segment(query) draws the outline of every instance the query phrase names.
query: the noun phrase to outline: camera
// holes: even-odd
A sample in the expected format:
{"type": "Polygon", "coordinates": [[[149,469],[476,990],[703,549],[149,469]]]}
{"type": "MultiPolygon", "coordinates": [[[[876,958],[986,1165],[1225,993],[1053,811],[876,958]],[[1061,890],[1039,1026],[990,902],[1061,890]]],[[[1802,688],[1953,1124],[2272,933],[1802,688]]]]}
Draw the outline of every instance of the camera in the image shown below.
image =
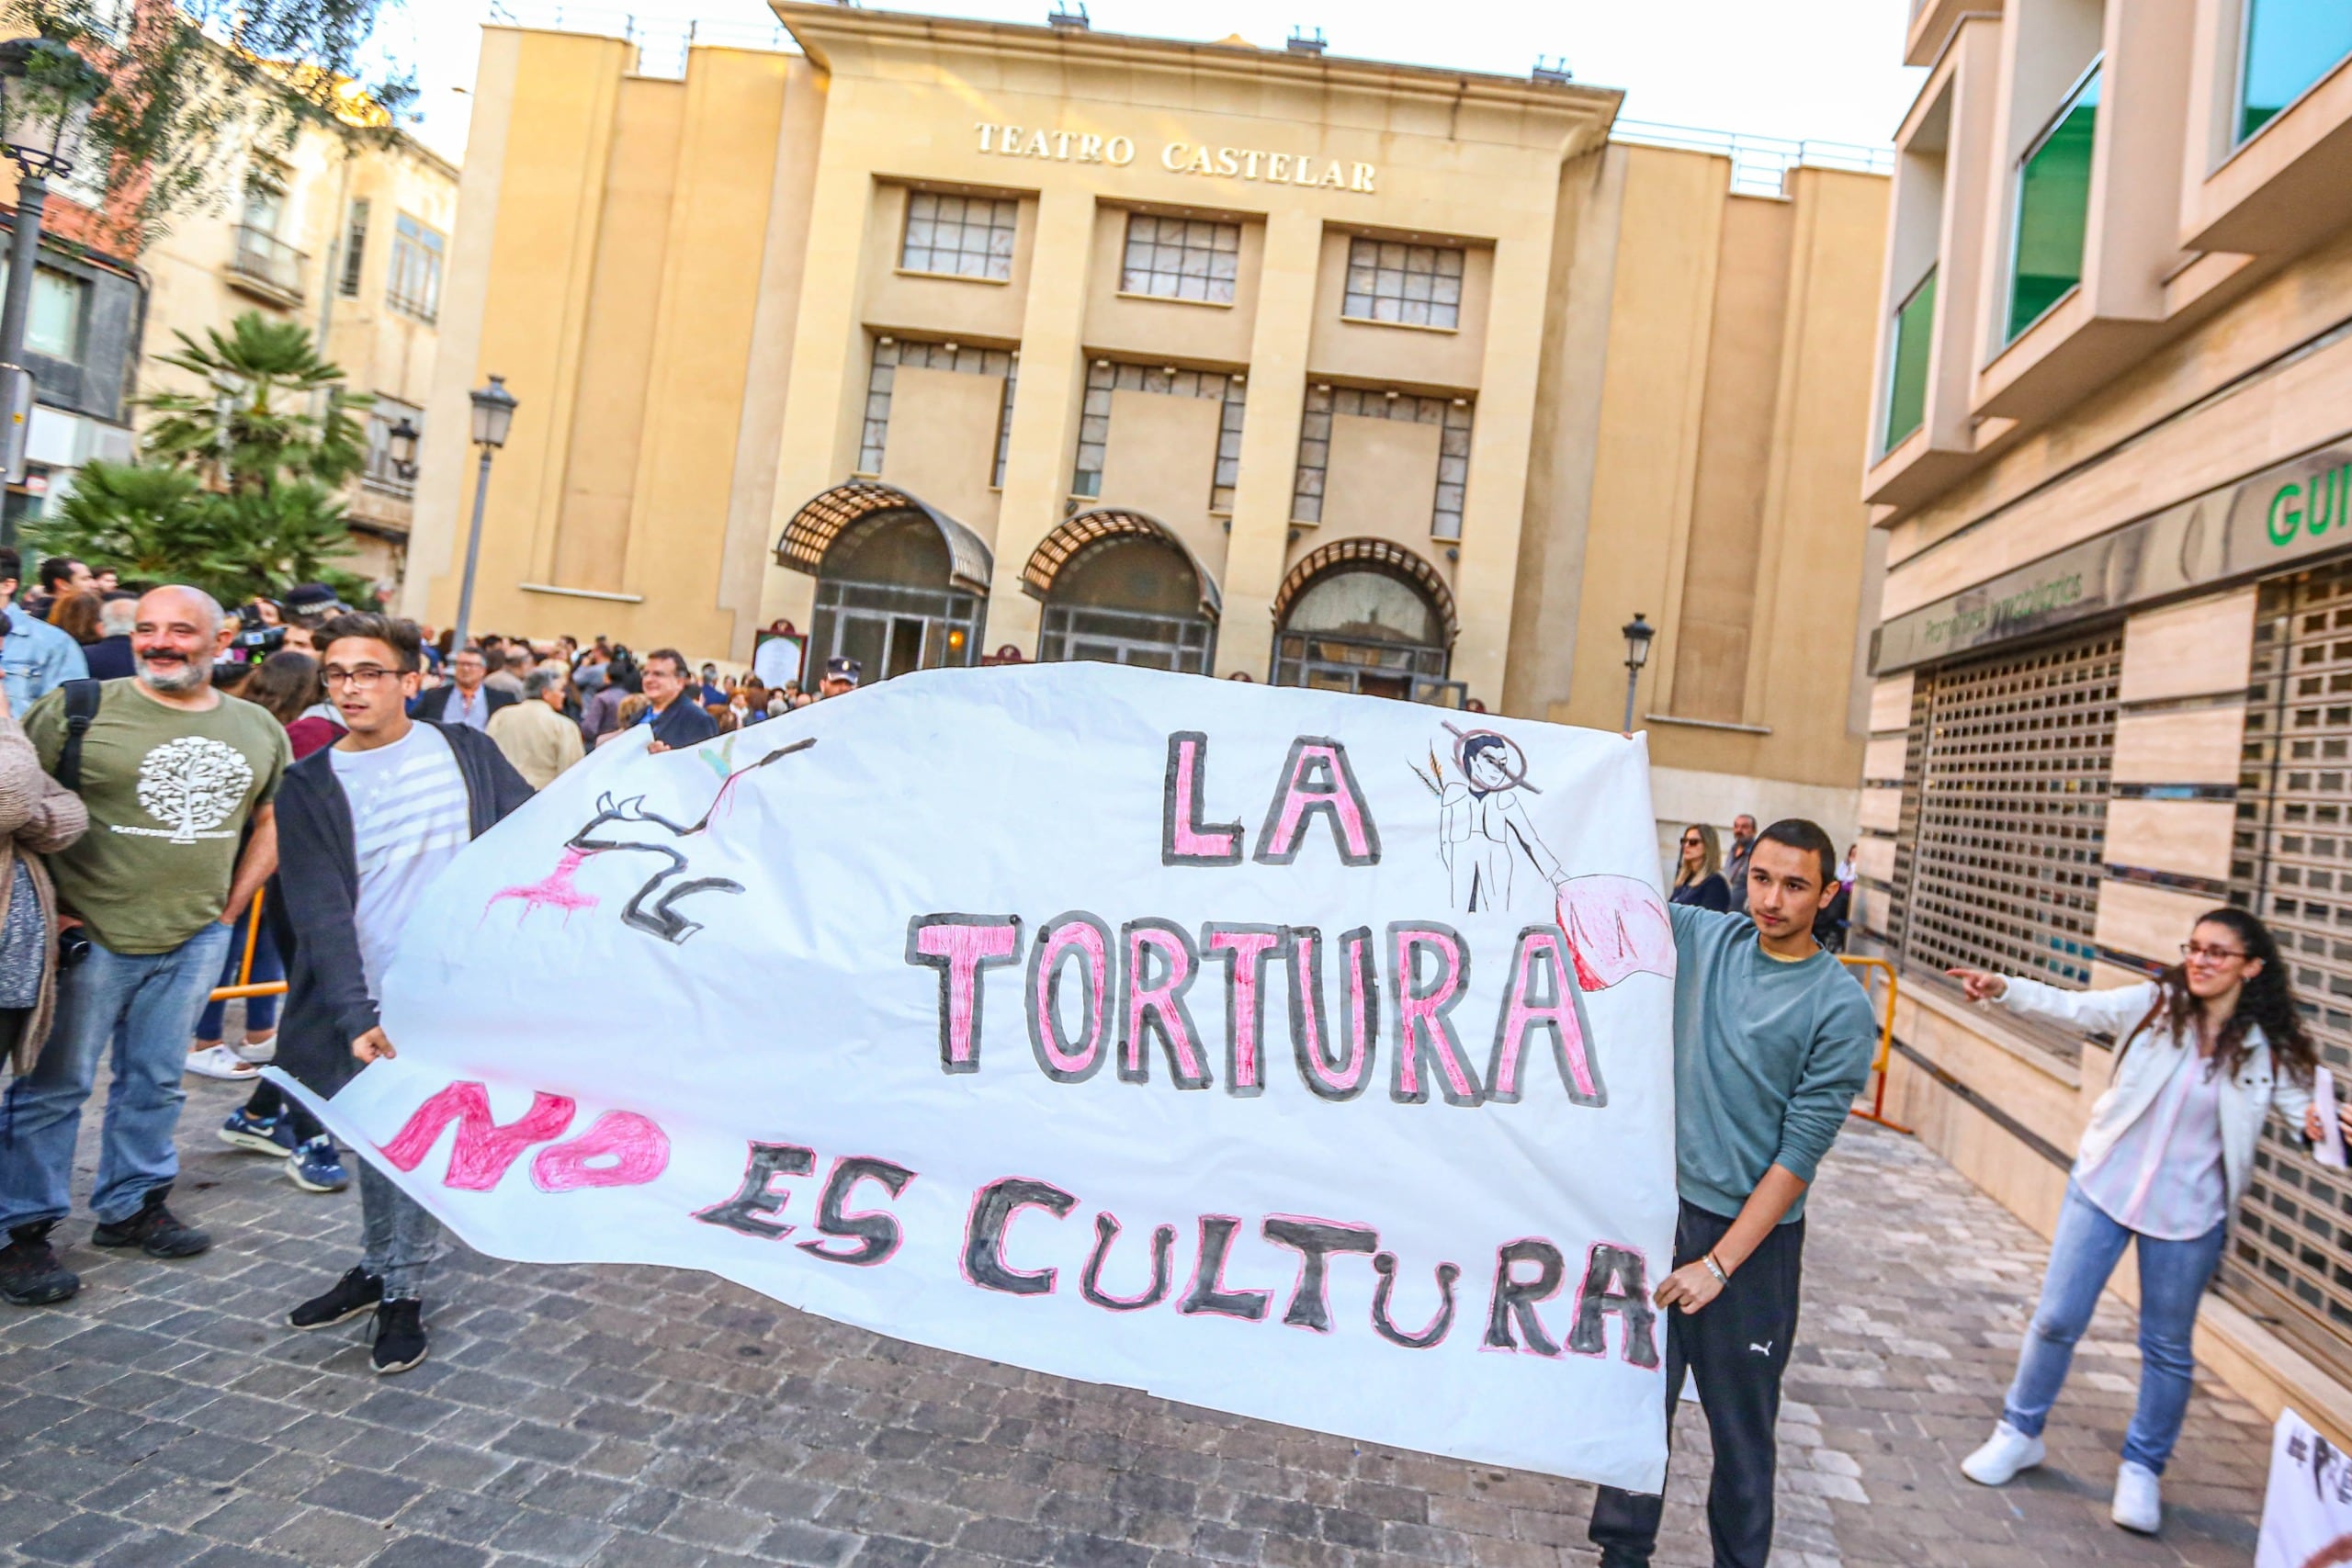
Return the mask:
{"type": "Polygon", "coordinates": [[[60,969],[74,967],[88,958],[92,946],[92,940],[85,927],[77,925],[61,931],[58,939],[58,962],[60,969]]]}

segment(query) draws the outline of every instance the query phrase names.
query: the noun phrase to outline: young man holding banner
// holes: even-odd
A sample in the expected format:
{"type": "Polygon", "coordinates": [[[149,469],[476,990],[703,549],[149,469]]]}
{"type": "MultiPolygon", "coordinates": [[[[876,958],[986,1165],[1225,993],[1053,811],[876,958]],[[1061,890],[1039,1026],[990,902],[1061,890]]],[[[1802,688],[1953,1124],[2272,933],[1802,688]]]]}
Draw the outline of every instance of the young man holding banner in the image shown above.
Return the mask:
{"type": "MultiPolygon", "coordinates": [[[[1656,1289],[1657,1304],[1669,1308],[1665,1377],[1669,1431],[1686,1366],[1695,1381],[1713,1438],[1713,1464],[1707,1509],[1716,1568],[1765,1568],[1774,1527],[1775,1433],[1781,1382],[1798,1320],[1804,1192],[1868,1077],[1877,1032],[1866,993],[1811,936],[1814,919],[1834,893],[1835,845],[1815,823],[1792,818],[1774,823],[1756,838],[1747,866],[1746,915],[1723,915],[1683,905],[1670,908],[1677,949],[1674,1019],[1678,1181],[1680,1201],[1673,1270],[1656,1289]]],[[[1664,1499],[1601,1487],[1588,1532],[1607,1568],[1635,1568],[1651,1561],[1664,1499]]]]}
{"type": "MultiPolygon", "coordinates": [[[[396,1055],[378,1019],[383,977],[418,896],[467,843],[531,797],[532,790],[487,736],[459,722],[419,723],[405,710],[420,682],[421,639],[414,624],[370,613],[349,613],[328,621],[318,632],[323,685],[348,733],[289,770],[279,801],[281,878],[288,914],[300,935],[292,964],[279,1064],[318,1095],[333,1094],[365,1063],[396,1055]]],[[[420,1292],[439,1241],[437,1222],[369,1163],[359,1168],[365,1249],[362,1260],[323,1293],[294,1308],[287,1320],[296,1329],[316,1329],[374,1312],[373,1371],[380,1374],[407,1371],[426,1356],[420,1292]]]]}

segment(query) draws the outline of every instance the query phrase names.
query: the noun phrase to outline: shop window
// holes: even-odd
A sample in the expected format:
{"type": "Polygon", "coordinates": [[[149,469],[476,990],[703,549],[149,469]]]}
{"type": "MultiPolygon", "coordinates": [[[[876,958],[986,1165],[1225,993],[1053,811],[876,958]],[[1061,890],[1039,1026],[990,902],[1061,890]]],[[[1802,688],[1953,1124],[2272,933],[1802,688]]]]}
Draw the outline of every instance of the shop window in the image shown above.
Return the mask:
{"type": "Polygon", "coordinates": [[[1437,482],[1432,501],[1430,536],[1448,542],[1461,538],[1474,412],[1467,398],[1420,397],[1363,389],[1314,386],[1306,392],[1295,479],[1292,519],[1303,523],[1322,522],[1333,415],[1396,420],[1442,425],[1437,482]]]}
{"type": "Polygon", "coordinates": [[[2352,52],[2352,8],[2340,0],[2246,0],[2237,130],[2240,141],[2252,136],[2352,52]]]}
{"type": "Polygon", "coordinates": [[[2095,64],[2018,164],[2010,295],[2005,341],[2015,339],[2081,282],[2102,69],[2095,64]]]}
{"type": "Polygon", "coordinates": [[[1129,216],[1120,287],[1122,292],[1164,299],[1226,304],[1235,301],[1240,231],[1238,224],[1134,214],[1129,216]]]}
{"type": "Polygon", "coordinates": [[[404,213],[397,216],[386,302],[391,309],[429,323],[436,319],[441,283],[445,243],[442,234],[404,213]]]}
{"type": "MultiPolygon", "coordinates": [[[[78,363],[82,357],[90,288],[82,278],[45,266],[36,267],[25,332],[25,344],[30,352],[58,360],[78,363]]],[[[0,255],[0,291],[5,291],[8,269],[8,258],[0,255]]]]}
{"type": "Polygon", "coordinates": [[[1018,202],[1012,199],[954,196],[918,191],[910,193],[900,263],[902,270],[1004,282],[1011,279],[1017,229],[1018,202]]]}
{"type": "Polygon", "coordinates": [[[1209,511],[1230,513],[1238,477],[1241,431],[1245,415],[1246,384],[1242,377],[1223,372],[1166,368],[1098,359],[1089,368],[1070,493],[1084,498],[1100,497],[1114,390],[1125,390],[1221,400],[1219,442],[1209,498],[1209,511]]]}
{"type": "Polygon", "coordinates": [[[370,201],[364,197],[352,199],[347,214],[337,292],[344,298],[356,298],[360,292],[370,216],[370,201]]]}
{"type": "Polygon", "coordinates": [[[1341,314],[1351,320],[1453,329],[1458,326],[1465,254],[1461,248],[1410,244],[1358,238],[1351,241],[1341,314]]]}
{"type": "Polygon", "coordinates": [[[990,483],[1001,488],[1018,370],[1017,351],[886,336],[875,340],[857,472],[869,477],[880,476],[886,451],[897,367],[901,366],[1001,377],[1004,378],[990,483]]]}
{"type": "Polygon", "coordinates": [[[1920,427],[1923,422],[1935,312],[1937,273],[1932,267],[1894,313],[1887,378],[1887,404],[1882,450],[1891,450],[1920,427]]]}

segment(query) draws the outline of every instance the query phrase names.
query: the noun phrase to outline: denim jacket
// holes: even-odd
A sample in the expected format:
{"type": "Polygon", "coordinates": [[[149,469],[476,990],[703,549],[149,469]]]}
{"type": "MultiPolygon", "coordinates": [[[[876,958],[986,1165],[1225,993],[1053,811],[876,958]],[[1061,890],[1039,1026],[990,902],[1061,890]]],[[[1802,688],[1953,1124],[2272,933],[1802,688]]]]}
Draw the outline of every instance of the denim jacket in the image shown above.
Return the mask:
{"type": "Polygon", "coordinates": [[[0,680],[4,680],[9,713],[21,717],[37,699],[69,680],[86,678],[88,669],[81,648],[67,633],[33,618],[14,603],[5,606],[6,634],[0,637],[0,680]]]}

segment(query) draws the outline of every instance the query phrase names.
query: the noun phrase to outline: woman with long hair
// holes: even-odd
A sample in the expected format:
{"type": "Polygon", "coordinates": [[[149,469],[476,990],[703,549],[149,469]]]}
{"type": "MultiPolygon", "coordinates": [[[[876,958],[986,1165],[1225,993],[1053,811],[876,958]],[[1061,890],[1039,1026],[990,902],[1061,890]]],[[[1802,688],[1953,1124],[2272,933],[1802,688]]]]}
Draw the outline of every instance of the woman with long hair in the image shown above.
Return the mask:
{"type": "Polygon", "coordinates": [[[62,594],[52,605],[49,618],[51,624],[73,637],[77,644],[85,647],[98,640],[103,634],[100,626],[102,597],[94,591],[62,594]]]}
{"type": "Polygon", "coordinates": [[[2044,1460],[2043,1426],[2099,1297],[2127,1243],[2133,1244],[2139,1266],[2142,1377],[2135,1413],[2125,1438],[2110,1515],[2122,1528],[2151,1534],[2161,1525],[2160,1477],[2180,1431],[2193,1382],[2192,1336],[2199,1300],[2219,1264],[2227,1224],[2254,1171],[2256,1142],[2274,1108],[2308,1140],[2323,1135],[2312,1092],[2318,1057],[2301,1021],[2275,940],[2258,919],[2234,908],[2217,908],[2198,919],[2178,963],[2142,984],[2086,993],[1971,969],[1951,969],[1971,999],[2117,1039],[2109,1085],[2094,1105],[2066,1190],[2042,1289],[1996,1433],[1961,1465],[1969,1479],[1996,1487],[2044,1460]]]}
{"type": "Polygon", "coordinates": [[[1677,871],[1670,895],[1670,903],[1691,906],[1717,912],[1727,912],[1730,907],[1730,891],[1721,873],[1722,858],[1719,836],[1712,826],[1695,823],[1685,828],[1680,839],[1677,871]]]}

